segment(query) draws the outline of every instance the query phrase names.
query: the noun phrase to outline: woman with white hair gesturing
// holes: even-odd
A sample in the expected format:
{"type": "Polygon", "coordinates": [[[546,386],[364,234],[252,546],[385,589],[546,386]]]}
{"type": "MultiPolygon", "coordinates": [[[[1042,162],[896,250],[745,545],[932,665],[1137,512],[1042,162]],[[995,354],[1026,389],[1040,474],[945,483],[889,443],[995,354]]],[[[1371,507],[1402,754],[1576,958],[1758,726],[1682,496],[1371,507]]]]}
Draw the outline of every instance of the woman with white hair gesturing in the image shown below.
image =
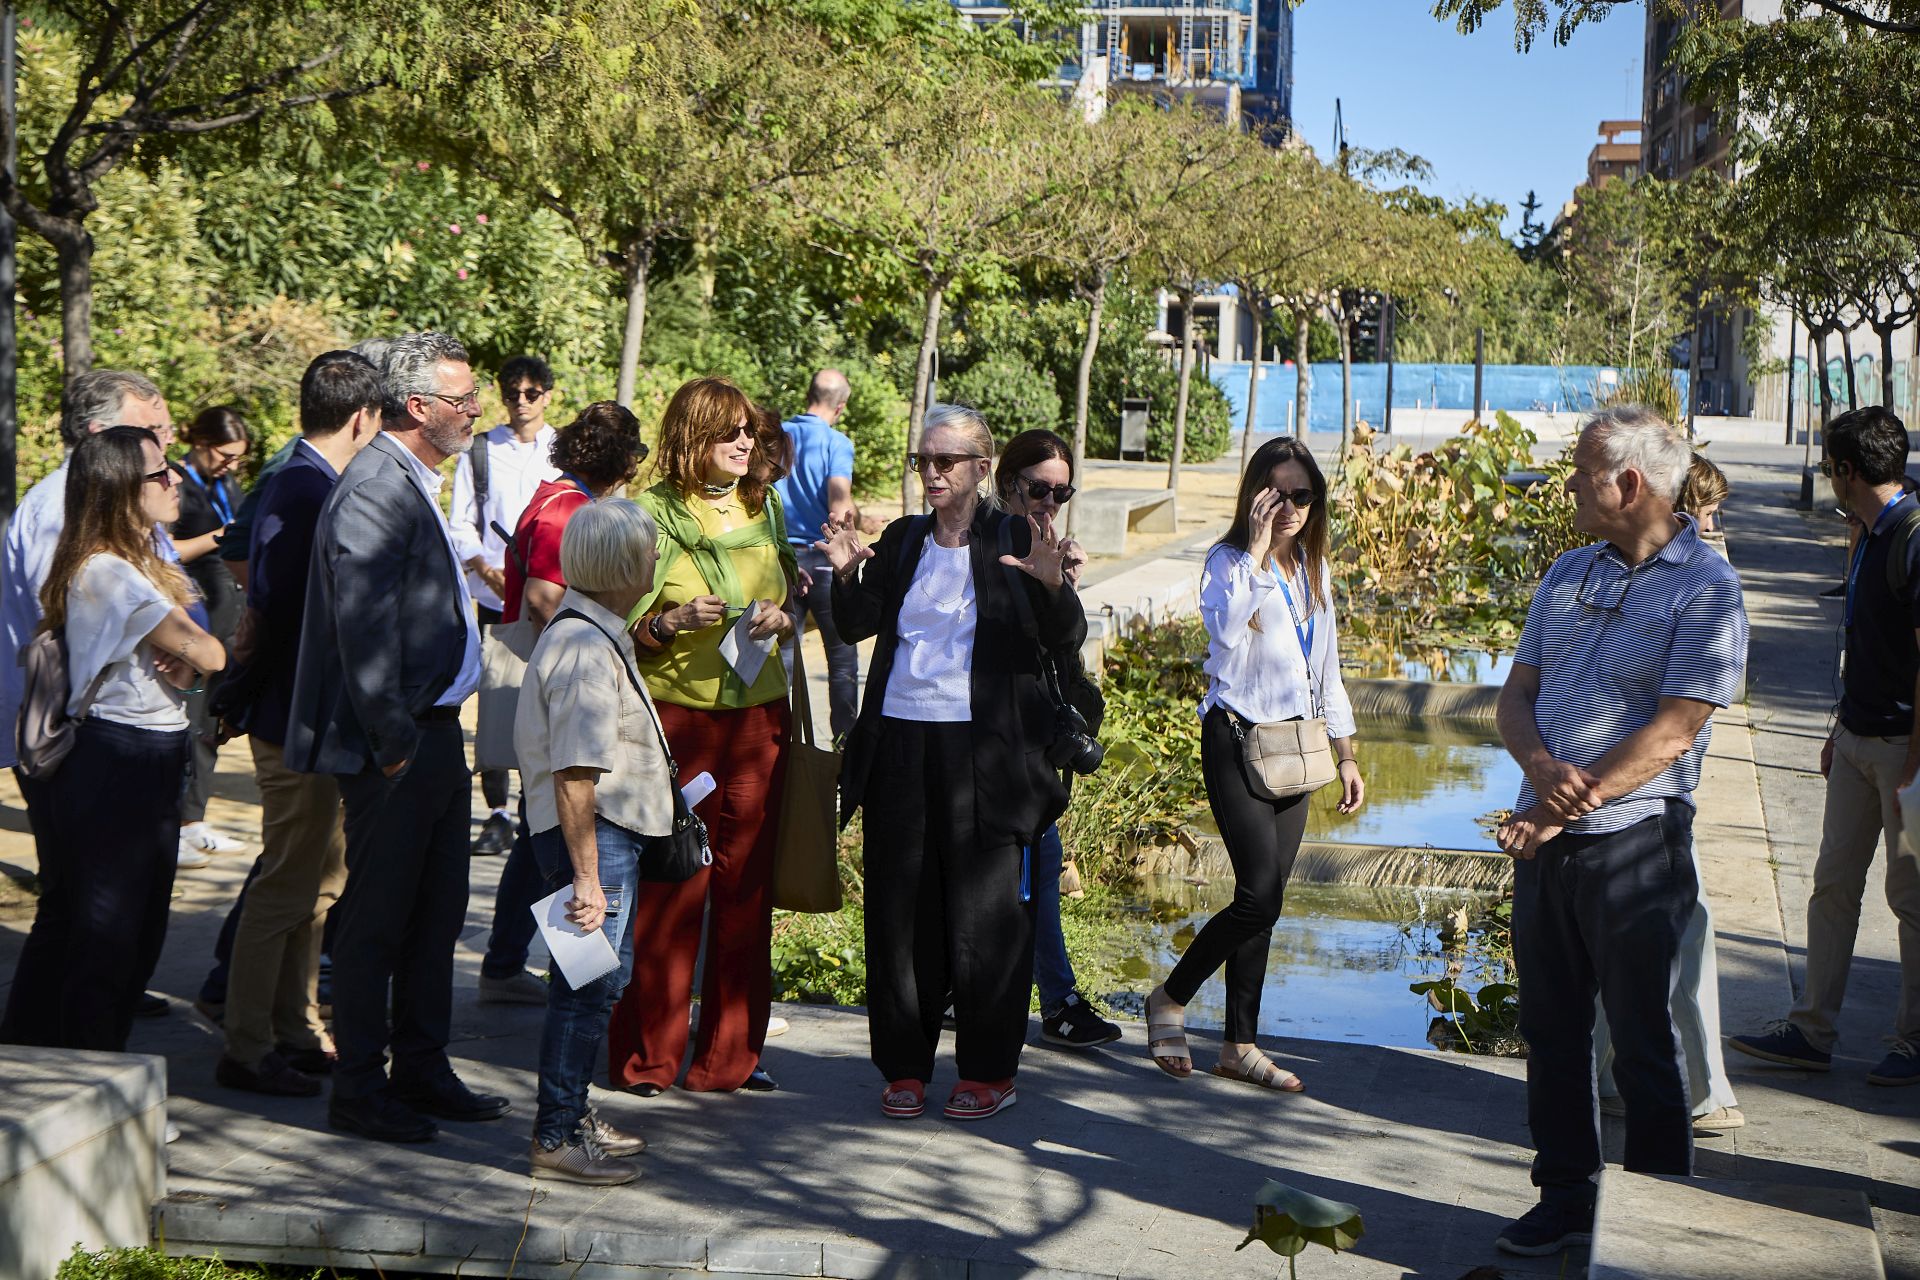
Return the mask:
{"type": "Polygon", "coordinates": [[[833,564],[833,613],[844,640],[878,638],[866,681],[867,696],[848,741],[841,782],[843,821],[864,803],[868,992],[872,1057],[886,1080],[882,1113],[901,1119],[922,1114],[949,990],[955,1015],[958,1081],[945,1114],[961,1121],[988,1117],[1015,1101],[1013,1078],[1026,1033],[1033,950],[1032,850],[1067,805],[1067,789],[1049,755],[1059,716],[1042,679],[1042,654],[1077,649],[1085,635],[1085,615],[1064,573],[1064,545],[1046,517],[1012,518],[984,498],[994,445],[983,418],[970,408],[937,404],[907,465],[920,476],[930,514],[895,521],[872,548],[863,545],[850,519],[817,544],[833,564]]]}
{"type": "Polygon", "coordinates": [[[658,531],[650,515],[628,499],[605,499],[582,507],[565,525],[558,558],[568,586],[531,656],[520,695],[514,736],[535,860],[552,891],[572,886],[567,919],[585,933],[601,929],[614,944],[619,962],[612,971],[576,990],[557,966],[552,974],[539,1060],[538,1100],[531,1160],[536,1176],[596,1185],[619,1185],[641,1176],[631,1157],[646,1147],[643,1138],[617,1130],[600,1118],[588,1101],[589,1082],[611,1009],[625,987],[633,953],[631,918],[642,841],[672,830],[672,780],[656,713],[639,675],[624,618],[652,588],[658,531]]]}

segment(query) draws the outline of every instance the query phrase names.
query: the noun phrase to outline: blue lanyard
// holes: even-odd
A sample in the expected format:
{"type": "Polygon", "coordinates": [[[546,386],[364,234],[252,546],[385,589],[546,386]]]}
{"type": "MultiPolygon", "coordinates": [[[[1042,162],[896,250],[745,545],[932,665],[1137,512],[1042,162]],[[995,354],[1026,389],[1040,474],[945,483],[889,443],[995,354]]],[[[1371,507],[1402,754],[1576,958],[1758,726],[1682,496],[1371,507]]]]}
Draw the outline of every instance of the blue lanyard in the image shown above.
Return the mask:
{"type": "Polygon", "coordinates": [[[234,518],[233,510],[230,501],[217,481],[211,482],[201,476],[191,462],[181,462],[183,472],[193,480],[208,496],[215,513],[220,519],[222,525],[231,524],[234,518]]]}
{"type": "Polygon", "coordinates": [[[1850,632],[1854,611],[1858,571],[1864,559],[1869,539],[1876,533],[1888,514],[1906,495],[1902,491],[1889,499],[1876,517],[1870,529],[1863,535],[1851,561],[1847,577],[1843,627],[1850,632]]]}
{"type": "MultiPolygon", "coordinates": [[[[1317,613],[1308,612],[1304,628],[1301,624],[1299,611],[1296,607],[1289,583],[1290,574],[1279,574],[1279,583],[1284,595],[1297,637],[1301,645],[1304,658],[1310,670],[1312,664],[1311,649],[1317,618],[1317,613]]],[[[1304,556],[1300,562],[1304,571],[1304,556]]]]}
{"type": "Polygon", "coordinates": [[[561,474],[563,478],[575,485],[580,491],[591,499],[594,495],[584,481],[573,472],[563,470],[561,474]]]}

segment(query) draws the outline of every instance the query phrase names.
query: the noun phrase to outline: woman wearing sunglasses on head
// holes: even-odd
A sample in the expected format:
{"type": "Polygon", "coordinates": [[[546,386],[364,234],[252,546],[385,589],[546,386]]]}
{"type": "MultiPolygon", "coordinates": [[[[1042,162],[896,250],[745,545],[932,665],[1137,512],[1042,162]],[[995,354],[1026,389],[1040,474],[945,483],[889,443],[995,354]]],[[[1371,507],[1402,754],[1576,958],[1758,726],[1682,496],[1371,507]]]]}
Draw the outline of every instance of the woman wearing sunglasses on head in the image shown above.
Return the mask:
{"type": "MultiPolygon", "coordinates": [[[[1060,918],[1060,882],[1065,854],[1056,824],[1045,831],[1034,849],[1032,876],[1035,924],[1034,980],[1040,997],[1043,1040],[1067,1048],[1088,1048],[1118,1040],[1122,1033],[1117,1025],[1100,1017],[1081,995],[1065,945],[1060,918]]],[[[1063,518],[1062,509],[1075,493],[1072,451],[1065,441],[1052,431],[1041,429],[1021,433],[1006,444],[996,465],[995,484],[1001,506],[1013,516],[1032,516],[1057,533],[1063,518]]],[[[1088,733],[1098,733],[1101,706],[1098,692],[1085,678],[1078,647],[1052,654],[1059,688],[1085,690],[1089,704],[1088,733]]],[[[1087,556],[1078,542],[1062,541],[1064,573],[1069,586],[1076,587],[1087,556]]],[[[1071,771],[1063,771],[1063,778],[1071,785],[1071,771]]]]}
{"type": "Polygon", "coordinates": [[[1013,1080],[1026,1033],[1033,950],[1032,876],[1035,846],[1067,805],[1066,787],[1048,757],[1058,723],[1055,705],[1041,677],[1041,653],[1077,649],[1085,635],[1085,617],[1066,574],[1067,550],[1046,521],[997,511],[985,490],[994,447],[984,419],[971,408],[936,404],[908,464],[919,476],[931,514],[897,520],[868,548],[849,520],[816,545],[833,565],[833,617],[848,642],[877,636],[862,706],[847,743],[841,781],[843,821],[864,805],[868,995],[872,1057],[886,1082],[882,1113],[901,1119],[922,1114],[949,991],[955,1015],[957,1083],[944,1112],[961,1121],[989,1117],[1015,1101],[1013,1080]]]}
{"type": "Polygon", "coordinates": [[[1328,780],[1311,758],[1294,753],[1292,785],[1276,786],[1265,765],[1285,766],[1280,752],[1264,758],[1258,746],[1298,729],[1301,740],[1317,736],[1320,717],[1331,745],[1342,813],[1359,808],[1366,792],[1355,757],[1354,718],[1341,678],[1327,549],[1326,481],[1307,446],[1293,437],[1271,440],[1257,449],[1241,482],[1233,522],[1208,555],[1202,575],[1201,614],[1209,639],[1207,694],[1202,702],[1202,769],[1210,806],[1235,873],[1233,903],[1207,923],[1147,1002],[1149,1049],[1158,1067],[1177,1078],[1190,1075],[1194,1064],[1184,1033],[1184,1007],[1223,964],[1226,970],[1225,1032],[1216,1075],[1290,1093],[1305,1089],[1299,1077],[1273,1063],[1255,1044],[1271,932],[1305,828],[1312,780],[1328,780]],[[1295,786],[1304,788],[1278,799],[1270,796],[1295,786]]]}
{"type": "Polygon", "coordinates": [[[776,643],[792,630],[784,604],[797,569],[772,481],[783,442],[778,423],[726,378],[703,376],[679,387],[663,414],[655,465],[660,480],[639,497],[662,535],[653,589],[636,610],[632,631],[643,677],[657,707],[682,785],[709,772],[719,788],[697,806],[711,839],[712,865],[680,883],[643,885],[633,912],[635,975],[614,1013],[609,1031],[610,1082],[644,1096],[657,1095],[676,1081],[688,1040],[695,961],[705,937],[699,1022],[684,1087],[691,1091],[773,1091],[778,1085],[759,1064],[769,1022],[772,873],[789,729],[788,684],[776,643]],[[741,675],[756,645],[742,645],[737,664],[723,655],[721,642],[745,617],[749,640],[775,642],[750,680],[741,675]]]}

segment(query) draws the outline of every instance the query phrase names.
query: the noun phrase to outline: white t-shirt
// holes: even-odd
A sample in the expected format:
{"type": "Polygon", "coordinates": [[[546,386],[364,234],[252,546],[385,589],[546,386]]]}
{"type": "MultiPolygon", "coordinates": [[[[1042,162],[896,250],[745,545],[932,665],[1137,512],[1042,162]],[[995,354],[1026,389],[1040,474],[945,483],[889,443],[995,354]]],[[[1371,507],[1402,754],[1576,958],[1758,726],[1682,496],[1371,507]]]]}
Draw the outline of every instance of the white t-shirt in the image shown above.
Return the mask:
{"type": "Polygon", "coordinates": [[[87,560],[68,587],[66,625],[70,684],[69,715],[75,715],[88,686],[102,670],[106,670],[89,715],[116,723],[153,730],[186,730],[185,692],[173,688],[158,674],[147,638],[177,605],[133,565],[114,555],[99,553],[87,560]]]}
{"type": "Polygon", "coordinates": [[[971,720],[971,664],[977,617],[969,547],[946,548],[928,537],[900,611],[897,632],[899,639],[886,687],[882,713],[887,717],[924,722],[966,722],[971,720]]]}

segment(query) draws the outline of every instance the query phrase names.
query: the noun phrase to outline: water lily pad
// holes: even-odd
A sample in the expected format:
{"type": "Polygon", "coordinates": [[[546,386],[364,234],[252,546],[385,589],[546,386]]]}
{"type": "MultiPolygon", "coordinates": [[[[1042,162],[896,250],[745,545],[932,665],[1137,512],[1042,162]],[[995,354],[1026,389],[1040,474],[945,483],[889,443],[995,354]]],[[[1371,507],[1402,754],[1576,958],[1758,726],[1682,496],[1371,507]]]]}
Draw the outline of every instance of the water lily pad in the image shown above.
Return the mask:
{"type": "Polygon", "coordinates": [[[1364,1233],[1364,1224],[1358,1207],[1317,1196],[1269,1179],[1255,1198],[1255,1222],[1248,1235],[1236,1249],[1242,1249],[1258,1240],[1277,1254],[1291,1258],[1315,1242],[1335,1252],[1350,1248],[1364,1233]]]}

